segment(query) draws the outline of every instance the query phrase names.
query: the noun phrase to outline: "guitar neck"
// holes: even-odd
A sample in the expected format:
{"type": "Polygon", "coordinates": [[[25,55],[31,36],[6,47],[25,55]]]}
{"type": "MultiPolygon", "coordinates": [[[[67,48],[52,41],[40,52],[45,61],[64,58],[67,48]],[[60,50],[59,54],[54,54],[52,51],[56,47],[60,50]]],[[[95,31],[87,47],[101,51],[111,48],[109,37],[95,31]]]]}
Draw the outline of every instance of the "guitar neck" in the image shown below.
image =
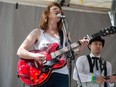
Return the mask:
{"type": "MultiPolygon", "coordinates": [[[[100,36],[105,37],[106,36],[110,36],[112,34],[116,33],[116,27],[110,26],[112,27],[110,27],[103,29],[102,29],[98,32],[90,36],[87,36],[87,37],[89,40],[96,37],[100,36]]],[[[70,48],[74,50],[74,48],[78,47],[80,44],[79,42],[74,42],[76,43],[73,43],[69,46],[63,48],[59,50],[57,50],[57,51],[50,54],[52,58],[52,59],[57,57],[62,54],[67,52],[71,49],[70,48]]]]}
{"type": "Polygon", "coordinates": [[[69,46],[67,46],[61,49],[56,51],[56,52],[51,53],[51,55],[52,59],[53,59],[59,56],[59,55],[63,55],[62,54],[67,52],[71,49],[69,48],[73,49],[76,48],[81,44],[77,42],[76,42],[74,43],[73,43],[69,46]]]}

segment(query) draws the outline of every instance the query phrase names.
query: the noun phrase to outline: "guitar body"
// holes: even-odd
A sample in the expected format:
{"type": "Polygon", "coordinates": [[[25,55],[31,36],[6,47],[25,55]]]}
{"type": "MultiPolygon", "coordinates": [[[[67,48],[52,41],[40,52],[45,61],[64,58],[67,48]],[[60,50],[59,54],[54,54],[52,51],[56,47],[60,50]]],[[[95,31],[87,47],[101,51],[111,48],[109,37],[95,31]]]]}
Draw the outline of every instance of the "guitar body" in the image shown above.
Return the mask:
{"type": "Polygon", "coordinates": [[[51,74],[52,70],[61,68],[61,67],[65,66],[66,62],[66,61],[60,58],[60,57],[52,59],[51,55],[49,54],[56,51],[58,47],[58,44],[56,43],[52,43],[54,44],[49,45],[47,49],[43,51],[39,50],[31,50],[30,52],[36,53],[40,53],[45,55],[46,57],[46,62],[41,64],[42,63],[37,62],[36,60],[30,59],[26,59],[20,58],[18,62],[17,69],[17,71],[18,75],[22,82],[23,82],[28,85],[32,86],[37,85],[41,85],[47,81],[51,74]]]}

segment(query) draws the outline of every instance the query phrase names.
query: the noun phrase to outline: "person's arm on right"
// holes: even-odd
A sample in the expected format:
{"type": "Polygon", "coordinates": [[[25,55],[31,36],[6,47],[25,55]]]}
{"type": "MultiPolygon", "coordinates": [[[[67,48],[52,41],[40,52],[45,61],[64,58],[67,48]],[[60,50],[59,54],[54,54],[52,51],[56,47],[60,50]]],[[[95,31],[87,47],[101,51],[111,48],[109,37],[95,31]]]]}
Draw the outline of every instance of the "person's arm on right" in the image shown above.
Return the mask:
{"type": "Polygon", "coordinates": [[[85,74],[83,68],[83,67],[85,63],[84,64],[85,60],[85,56],[82,56],[78,58],[76,62],[76,67],[74,68],[73,75],[73,79],[77,81],[78,81],[78,77],[77,72],[78,70],[80,80],[82,81],[80,82],[92,82],[103,83],[104,81],[104,77],[102,76],[97,76],[91,73],[89,73],[85,74]]]}

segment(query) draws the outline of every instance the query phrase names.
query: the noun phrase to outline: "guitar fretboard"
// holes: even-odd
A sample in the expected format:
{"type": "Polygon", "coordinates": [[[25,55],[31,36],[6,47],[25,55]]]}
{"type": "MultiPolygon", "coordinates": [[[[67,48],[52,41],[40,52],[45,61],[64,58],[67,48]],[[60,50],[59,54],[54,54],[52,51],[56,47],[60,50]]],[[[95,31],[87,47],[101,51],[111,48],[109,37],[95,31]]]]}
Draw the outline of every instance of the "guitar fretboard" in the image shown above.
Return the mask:
{"type": "MultiPolygon", "coordinates": [[[[96,33],[90,36],[87,36],[87,37],[89,40],[98,36],[103,36],[101,37],[110,36],[112,34],[116,33],[116,27],[110,26],[112,27],[110,27],[103,29],[96,33]]],[[[68,46],[63,48],[57,51],[50,54],[52,58],[53,59],[64,53],[69,51],[70,49],[70,47],[74,50],[74,48],[78,47],[80,44],[77,42],[73,43],[70,45],[72,46],[68,46]]]]}
{"type": "Polygon", "coordinates": [[[71,46],[65,46],[67,47],[61,48],[63,49],[58,50],[55,52],[53,52],[50,54],[52,58],[53,59],[60,55],[69,51],[70,50],[70,47],[71,47],[72,50],[73,49],[79,46],[79,43],[75,42],[76,43],[72,43],[71,46]]]}

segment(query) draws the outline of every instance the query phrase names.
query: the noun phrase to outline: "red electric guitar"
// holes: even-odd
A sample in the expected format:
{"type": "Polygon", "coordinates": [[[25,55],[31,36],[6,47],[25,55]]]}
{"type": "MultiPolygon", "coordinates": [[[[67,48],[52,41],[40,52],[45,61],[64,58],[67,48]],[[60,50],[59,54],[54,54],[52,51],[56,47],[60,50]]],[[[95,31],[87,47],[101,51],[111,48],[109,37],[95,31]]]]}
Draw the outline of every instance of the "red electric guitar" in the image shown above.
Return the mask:
{"type": "MultiPolygon", "coordinates": [[[[30,52],[36,53],[40,53],[45,55],[46,57],[46,62],[45,62],[41,64],[35,60],[26,59],[20,58],[18,62],[17,69],[17,73],[21,81],[26,84],[31,86],[40,85],[44,84],[49,78],[51,74],[52,70],[61,68],[61,67],[65,66],[66,62],[65,60],[61,59],[60,55],[61,55],[69,51],[68,47],[65,47],[59,50],[57,50],[58,46],[58,44],[56,43],[52,43],[54,44],[50,44],[47,49],[47,50],[42,51],[40,50],[31,50],[30,52]]],[[[87,35],[88,39],[90,39],[94,38],[98,36],[104,36],[102,37],[108,36],[112,34],[116,33],[116,27],[108,27],[110,28],[106,28],[99,31],[99,32],[94,34],[90,36],[87,35]]],[[[71,47],[73,50],[77,48],[77,46],[78,48],[80,44],[77,42],[74,43],[73,44],[72,42],[71,47]]]]}

